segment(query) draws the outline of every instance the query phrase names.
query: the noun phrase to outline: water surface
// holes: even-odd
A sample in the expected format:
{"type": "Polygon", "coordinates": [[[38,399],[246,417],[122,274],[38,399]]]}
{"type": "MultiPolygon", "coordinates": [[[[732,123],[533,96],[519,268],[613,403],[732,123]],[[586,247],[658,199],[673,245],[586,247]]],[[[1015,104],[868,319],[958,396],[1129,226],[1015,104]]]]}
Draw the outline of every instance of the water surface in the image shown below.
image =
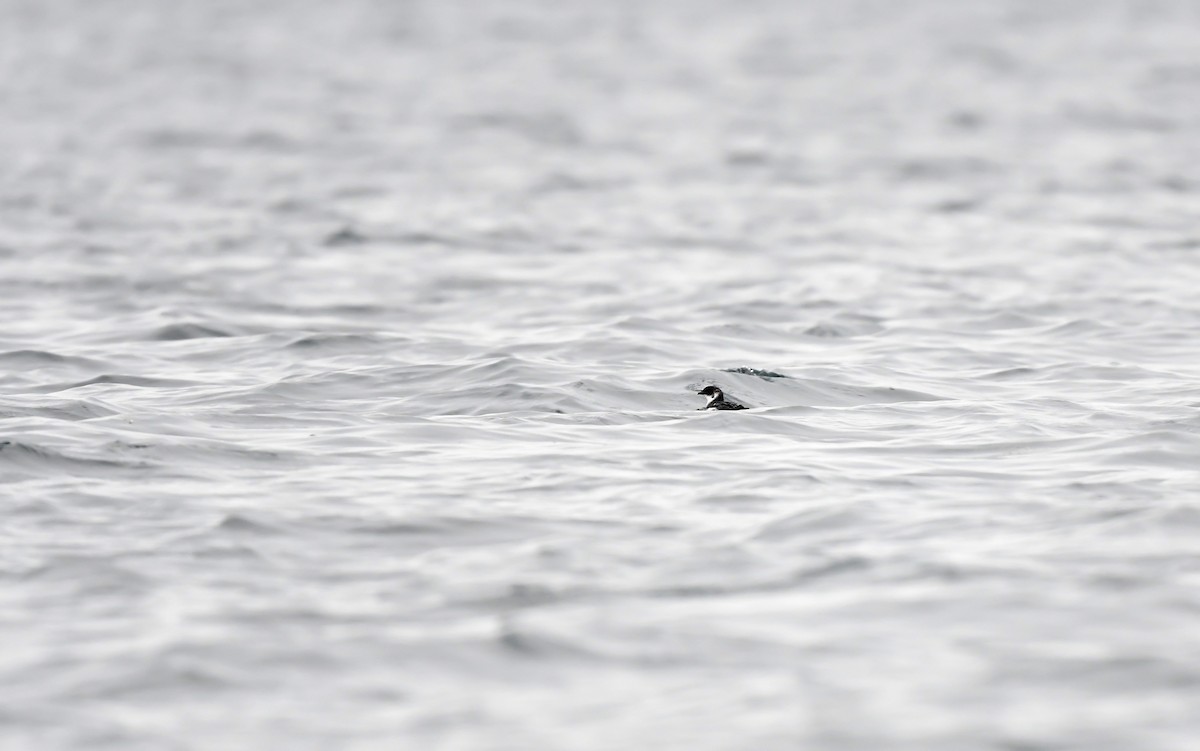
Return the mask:
{"type": "Polygon", "coordinates": [[[16,749],[468,749],[1191,750],[1200,731],[1199,362],[1200,14],[1191,2],[682,2],[188,2],[0,0],[0,370],[0,672],[0,746],[16,749]],[[710,382],[753,408],[743,412],[696,412],[710,382]]]}

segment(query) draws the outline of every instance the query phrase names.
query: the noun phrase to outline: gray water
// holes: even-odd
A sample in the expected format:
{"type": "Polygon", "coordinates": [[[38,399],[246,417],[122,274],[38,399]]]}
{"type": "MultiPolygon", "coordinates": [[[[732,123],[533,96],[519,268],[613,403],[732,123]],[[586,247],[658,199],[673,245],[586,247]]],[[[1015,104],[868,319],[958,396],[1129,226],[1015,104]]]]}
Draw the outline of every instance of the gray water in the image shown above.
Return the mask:
{"type": "Polygon", "coordinates": [[[1200,739],[1200,8],[1195,2],[695,1],[312,2],[0,0],[0,747],[7,749],[841,750],[1194,751],[1200,739]],[[700,412],[704,384],[718,384],[752,410],[700,412]]]}

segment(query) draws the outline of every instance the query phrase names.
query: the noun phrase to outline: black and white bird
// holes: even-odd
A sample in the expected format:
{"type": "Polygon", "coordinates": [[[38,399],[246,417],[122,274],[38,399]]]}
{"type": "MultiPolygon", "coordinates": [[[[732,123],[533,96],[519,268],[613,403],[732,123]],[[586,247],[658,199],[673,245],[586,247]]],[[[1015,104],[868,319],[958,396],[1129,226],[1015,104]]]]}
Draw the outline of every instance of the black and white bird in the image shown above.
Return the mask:
{"type": "Polygon", "coordinates": [[[710,385],[697,392],[698,395],[709,396],[710,400],[706,406],[698,409],[701,410],[713,409],[720,410],[739,410],[746,409],[745,406],[735,401],[727,399],[720,388],[716,386],[710,385]]]}

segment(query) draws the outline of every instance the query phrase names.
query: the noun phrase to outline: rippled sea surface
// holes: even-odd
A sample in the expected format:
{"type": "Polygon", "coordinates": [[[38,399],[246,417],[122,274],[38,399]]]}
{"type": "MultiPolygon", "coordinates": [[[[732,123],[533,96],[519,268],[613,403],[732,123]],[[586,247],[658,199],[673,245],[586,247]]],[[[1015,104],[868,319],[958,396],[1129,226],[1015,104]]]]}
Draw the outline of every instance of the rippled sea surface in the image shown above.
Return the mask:
{"type": "Polygon", "coordinates": [[[302,749],[816,751],[1193,751],[1200,726],[1200,5],[1180,2],[694,1],[305,2],[0,0],[0,745],[5,749],[302,749]],[[716,383],[752,409],[703,413],[696,389],[716,383]]]}

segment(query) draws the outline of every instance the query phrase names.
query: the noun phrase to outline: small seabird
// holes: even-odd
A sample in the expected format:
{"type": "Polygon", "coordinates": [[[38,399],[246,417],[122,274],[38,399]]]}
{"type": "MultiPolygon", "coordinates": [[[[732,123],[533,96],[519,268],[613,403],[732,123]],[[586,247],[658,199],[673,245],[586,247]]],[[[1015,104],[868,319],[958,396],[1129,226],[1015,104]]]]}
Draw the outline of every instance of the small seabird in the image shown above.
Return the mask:
{"type": "Polygon", "coordinates": [[[707,405],[698,410],[716,409],[719,410],[741,410],[747,408],[743,405],[731,400],[726,399],[721,389],[712,385],[710,385],[697,392],[697,394],[712,397],[707,405]]]}

